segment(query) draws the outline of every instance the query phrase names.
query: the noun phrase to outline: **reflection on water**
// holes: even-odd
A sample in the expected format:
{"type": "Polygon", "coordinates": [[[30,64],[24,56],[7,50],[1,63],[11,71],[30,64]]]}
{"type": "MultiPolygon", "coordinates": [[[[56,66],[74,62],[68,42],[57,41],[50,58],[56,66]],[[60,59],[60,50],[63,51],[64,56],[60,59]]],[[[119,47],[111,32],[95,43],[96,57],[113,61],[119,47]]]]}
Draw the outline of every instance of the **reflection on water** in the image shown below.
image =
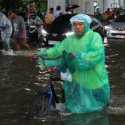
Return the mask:
{"type": "Polygon", "coordinates": [[[107,61],[111,87],[112,91],[112,97],[110,105],[108,108],[108,117],[106,114],[100,113],[102,114],[97,113],[87,114],[82,114],[76,115],[74,114],[70,116],[65,117],[59,120],[51,120],[47,122],[42,122],[41,120],[37,120],[27,119],[27,115],[29,111],[32,100],[32,98],[34,94],[34,90],[35,90],[39,87],[41,83],[39,82],[38,75],[38,70],[33,63],[31,63],[29,59],[26,57],[22,56],[21,52],[18,56],[4,56],[0,55],[0,125],[124,125],[125,123],[124,116],[125,118],[125,83],[124,85],[125,79],[125,57],[124,59],[125,44],[119,43],[121,44],[111,44],[109,48],[107,50],[107,61]],[[109,116],[109,121],[108,119],[109,116]]]}
{"type": "Polygon", "coordinates": [[[106,114],[102,113],[91,113],[87,114],[82,114],[72,115],[68,117],[64,120],[64,125],[109,125],[108,116],[106,114]]]}
{"type": "Polygon", "coordinates": [[[59,121],[47,121],[43,122],[39,120],[40,121],[32,121],[32,125],[109,125],[109,122],[108,115],[104,113],[100,112],[95,112],[95,113],[79,114],[74,114],[64,117],[63,120],[59,121]]]}
{"type": "Polygon", "coordinates": [[[107,111],[111,114],[125,114],[125,83],[124,85],[125,79],[124,75],[125,73],[125,58],[124,54],[125,48],[125,44],[124,42],[114,41],[114,44],[113,42],[111,43],[109,48],[107,50],[107,59],[108,67],[110,82],[112,90],[111,92],[112,96],[111,103],[109,107],[109,111],[107,111]]]}
{"type": "Polygon", "coordinates": [[[30,63],[28,59],[23,57],[14,57],[4,56],[0,56],[0,125],[22,125],[18,123],[24,119],[27,109],[28,106],[31,102],[32,93],[26,90],[25,88],[31,88],[33,83],[35,79],[36,69],[32,68],[34,67],[32,63],[30,63]]]}

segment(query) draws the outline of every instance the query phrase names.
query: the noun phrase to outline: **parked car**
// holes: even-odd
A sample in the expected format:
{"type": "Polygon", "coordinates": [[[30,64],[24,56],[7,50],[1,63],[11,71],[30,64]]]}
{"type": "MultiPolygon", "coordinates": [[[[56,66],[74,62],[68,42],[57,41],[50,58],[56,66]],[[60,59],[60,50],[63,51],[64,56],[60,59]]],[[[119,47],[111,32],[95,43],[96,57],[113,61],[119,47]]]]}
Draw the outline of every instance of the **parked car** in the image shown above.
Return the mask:
{"type": "Polygon", "coordinates": [[[113,38],[118,39],[125,39],[125,12],[123,13],[124,12],[120,13],[120,14],[117,18],[110,22],[110,24],[105,26],[105,27],[107,38],[111,39],[115,39],[113,38]]]}
{"type": "MultiPolygon", "coordinates": [[[[65,14],[63,15],[62,15],[56,18],[51,25],[51,29],[48,31],[47,32],[44,28],[42,32],[43,32],[43,36],[41,36],[41,39],[43,39],[43,46],[52,45],[59,41],[62,41],[65,37],[66,39],[66,36],[71,34],[72,32],[72,27],[70,22],[70,18],[76,14],[65,14]]],[[[93,30],[99,32],[104,39],[105,33],[104,28],[100,21],[94,17],[92,17],[92,21],[91,26],[93,30]]]]}

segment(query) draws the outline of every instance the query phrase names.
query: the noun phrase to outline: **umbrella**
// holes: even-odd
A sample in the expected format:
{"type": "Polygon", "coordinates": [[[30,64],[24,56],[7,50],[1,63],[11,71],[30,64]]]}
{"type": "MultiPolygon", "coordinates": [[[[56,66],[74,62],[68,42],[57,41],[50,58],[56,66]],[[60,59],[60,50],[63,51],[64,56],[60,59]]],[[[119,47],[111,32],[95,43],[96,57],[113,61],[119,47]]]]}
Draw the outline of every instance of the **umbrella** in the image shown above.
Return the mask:
{"type": "Polygon", "coordinates": [[[67,6],[67,9],[71,9],[72,10],[77,8],[80,7],[80,6],[76,4],[72,4],[72,5],[67,6]]]}

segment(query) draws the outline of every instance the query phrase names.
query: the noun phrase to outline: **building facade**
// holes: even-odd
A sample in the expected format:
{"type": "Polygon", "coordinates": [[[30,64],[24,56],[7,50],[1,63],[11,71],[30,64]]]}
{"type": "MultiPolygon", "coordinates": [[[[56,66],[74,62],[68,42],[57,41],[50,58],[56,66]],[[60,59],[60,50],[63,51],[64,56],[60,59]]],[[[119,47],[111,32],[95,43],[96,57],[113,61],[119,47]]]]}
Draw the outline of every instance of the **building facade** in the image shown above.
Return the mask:
{"type": "Polygon", "coordinates": [[[52,9],[53,7],[55,12],[57,6],[60,5],[61,7],[62,12],[66,11],[65,10],[66,2],[65,0],[48,0],[48,9],[52,7],[52,9]]]}
{"type": "Polygon", "coordinates": [[[116,8],[120,7],[125,8],[125,0],[48,0],[48,8],[53,7],[55,9],[57,5],[60,5],[62,9],[63,13],[65,11],[65,7],[68,5],[76,4],[80,6],[81,7],[79,7],[76,9],[74,9],[74,12],[83,12],[89,14],[94,14],[94,12],[97,6],[99,8],[100,12],[104,12],[107,8],[116,8]]]}

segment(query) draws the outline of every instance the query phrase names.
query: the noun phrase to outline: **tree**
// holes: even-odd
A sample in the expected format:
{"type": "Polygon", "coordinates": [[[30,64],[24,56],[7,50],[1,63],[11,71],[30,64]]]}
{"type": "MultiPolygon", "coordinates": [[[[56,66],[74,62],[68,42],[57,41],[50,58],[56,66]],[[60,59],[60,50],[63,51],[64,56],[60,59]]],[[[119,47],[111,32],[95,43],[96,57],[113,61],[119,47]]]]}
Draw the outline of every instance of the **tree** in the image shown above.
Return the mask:
{"type": "Polygon", "coordinates": [[[0,9],[5,9],[6,12],[8,9],[14,9],[19,8],[24,11],[26,11],[27,7],[27,4],[28,6],[29,2],[34,1],[36,3],[38,11],[40,12],[48,10],[47,9],[47,0],[0,0],[0,9]]]}

